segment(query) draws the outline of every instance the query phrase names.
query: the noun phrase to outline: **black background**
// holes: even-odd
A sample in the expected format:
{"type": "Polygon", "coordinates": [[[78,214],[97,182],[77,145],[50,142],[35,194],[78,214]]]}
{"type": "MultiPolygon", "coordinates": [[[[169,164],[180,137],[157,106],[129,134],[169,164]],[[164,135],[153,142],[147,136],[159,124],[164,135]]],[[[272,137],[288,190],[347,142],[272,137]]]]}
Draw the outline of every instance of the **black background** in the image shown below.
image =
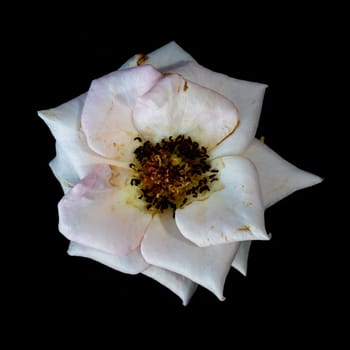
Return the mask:
{"type": "Polygon", "coordinates": [[[25,115],[21,114],[23,136],[17,154],[22,155],[19,175],[23,190],[24,218],[15,222],[20,234],[20,265],[12,277],[16,284],[15,295],[21,307],[21,317],[39,314],[42,320],[63,316],[71,321],[91,323],[111,317],[116,321],[108,324],[120,332],[123,328],[139,330],[150,324],[156,328],[162,324],[172,334],[170,323],[179,318],[173,331],[177,334],[192,334],[195,327],[202,327],[197,337],[204,339],[208,328],[214,332],[210,337],[250,331],[267,344],[278,341],[270,337],[271,332],[297,343],[304,337],[313,343],[327,323],[326,316],[338,309],[326,290],[336,281],[336,264],[329,256],[336,248],[333,216],[337,209],[333,204],[331,187],[333,176],[330,161],[336,145],[328,140],[334,133],[330,121],[333,107],[326,104],[334,87],[326,53],[334,52],[337,45],[337,33],[330,33],[324,19],[305,12],[280,10],[276,16],[265,17],[257,11],[253,17],[250,9],[244,10],[239,18],[222,10],[203,17],[198,14],[195,21],[183,15],[144,17],[142,21],[129,16],[126,23],[120,23],[120,14],[102,25],[92,17],[83,24],[74,23],[74,19],[63,16],[58,19],[46,16],[33,19],[16,43],[16,59],[20,61],[17,71],[26,84],[21,96],[25,115]],[[36,116],[36,111],[56,106],[86,91],[91,80],[116,69],[135,53],[152,51],[172,40],[175,41],[204,66],[240,79],[262,82],[268,85],[257,135],[266,137],[266,143],[283,157],[299,167],[326,178],[322,184],[293,194],[266,211],[266,228],[274,236],[270,242],[253,242],[249,261],[248,278],[233,270],[229,273],[225,287],[226,301],[222,302],[204,288],[199,287],[187,307],[183,307],[179,298],[164,287],[142,275],[133,276],[120,273],[90,260],[67,256],[68,241],[57,231],[57,204],[63,193],[47,165],[55,155],[54,140],[45,124],[36,116]]]}

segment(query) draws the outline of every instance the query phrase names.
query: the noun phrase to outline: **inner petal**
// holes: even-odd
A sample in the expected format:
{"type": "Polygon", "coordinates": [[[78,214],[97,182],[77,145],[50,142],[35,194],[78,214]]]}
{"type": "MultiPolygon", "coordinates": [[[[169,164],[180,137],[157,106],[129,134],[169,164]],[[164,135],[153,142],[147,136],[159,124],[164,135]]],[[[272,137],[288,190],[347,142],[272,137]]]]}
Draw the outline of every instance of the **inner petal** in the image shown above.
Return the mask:
{"type": "Polygon", "coordinates": [[[113,173],[109,166],[103,165],[95,167],[94,171],[75,186],[63,197],[58,206],[59,212],[59,228],[61,233],[71,240],[82,244],[108,253],[120,255],[126,255],[130,253],[139,246],[140,242],[147,227],[151,220],[151,215],[138,207],[134,199],[131,186],[126,186],[128,179],[130,170],[126,169],[113,169],[113,173]]]}
{"type": "Polygon", "coordinates": [[[191,82],[187,81],[180,76],[175,74],[169,74],[157,82],[152,89],[137,100],[134,111],[134,122],[136,127],[144,137],[158,143],[161,139],[170,135],[189,135],[197,140],[200,144],[206,144],[209,150],[214,147],[235,130],[238,124],[238,113],[234,104],[223,96],[211,90],[191,82]]]}
{"type": "Polygon", "coordinates": [[[129,161],[132,158],[133,138],[138,135],[132,120],[132,111],[136,102],[137,98],[147,92],[163,75],[149,65],[115,72],[93,81],[89,90],[82,113],[82,128],[86,136],[88,145],[96,152],[103,156],[125,161],[129,161]]]}
{"type": "Polygon", "coordinates": [[[205,201],[195,201],[188,206],[177,210],[175,216],[177,225],[184,236],[199,246],[206,246],[239,241],[254,240],[267,240],[269,238],[265,231],[264,222],[264,208],[260,192],[257,172],[253,164],[247,159],[237,156],[219,158],[213,161],[213,166],[221,171],[219,179],[224,188],[211,194],[205,201]]]}
{"type": "Polygon", "coordinates": [[[235,103],[239,111],[240,121],[239,128],[221,143],[217,148],[213,150],[212,158],[230,155],[239,155],[249,146],[255,135],[261,111],[265,90],[267,86],[264,84],[236,79],[223,74],[212,71],[194,62],[185,62],[171,68],[168,72],[176,73],[191,81],[213,90],[221,94],[235,103]]]}

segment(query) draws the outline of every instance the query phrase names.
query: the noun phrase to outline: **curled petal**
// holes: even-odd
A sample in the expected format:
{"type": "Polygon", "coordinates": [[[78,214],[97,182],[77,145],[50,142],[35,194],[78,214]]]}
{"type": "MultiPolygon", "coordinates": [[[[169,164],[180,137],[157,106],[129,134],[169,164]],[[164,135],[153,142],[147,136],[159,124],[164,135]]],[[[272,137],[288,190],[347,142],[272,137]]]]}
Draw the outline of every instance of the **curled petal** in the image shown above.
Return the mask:
{"type": "Polygon", "coordinates": [[[175,74],[171,74],[162,79],[147,93],[138,99],[134,112],[134,119],[135,125],[142,135],[154,141],[159,141],[164,137],[171,135],[175,136],[180,134],[189,135],[198,142],[206,146],[210,149],[216,145],[224,138],[233,131],[238,122],[237,110],[232,102],[213,91],[187,81],[175,74]]]}
{"type": "Polygon", "coordinates": [[[173,292],[181,298],[183,305],[187,305],[192,296],[196,290],[197,286],[194,282],[190,280],[185,277],[173,272],[154,266],[149,266],[143,273],[143,274],[153,279],[162,284],[173,292]]]}
{"type": "Polygon", "coordinates": [[[146,64],[150,64],[159,70],[163,72],[167,72],[173,66],[188,61],[195,61],[192,57],[178,45],[173,41],[146,55],[142,54],[138,54],[129,59],[125,64],[120,67],[120,69],[123,69],[135,67],[146,64]]]}
{"type": "Polygon", "coordinates": [[[264,205],[267,208],[295,191],[320,183],[323,180],[318,176],[311,174],[296,167],[282,158],[265,144],[255,139],[244,154],[244,156],[251,160],[255,165],[257,169],[261,186],[264,205]]]}
{"type": "Polygon", "coordinates": [[[182,209],[176,210],[175,216],[177,225],[184,236],[199,246],[207,246],[238,241],[253,240],[267,240],[269,238],[265,231],[264,222],[264,209],[261,197],[257,171],[252,163],[247,159],[237,156],[219,158],[213,161],[213,167],[220,170],[220,180],[224,188],[211,194],[206,200],[200,201],[195,201],[182,209]]]}
{"type": "Polygon", "coordinates": [[[245,242],[241,242],[237,253],[232,263],[232,267],[233,267],[243,274],[245,277],[247,273],[247,267],[249,252],[251,245],[252,241],[243,241],[245,242]]]}
{"type": "Polygon", "coordinates": [[[61,233],[71,240],[108,253],[120,255],[126,255],[138,247],[145,231],[151,220],[151,215],[144,212],[135,206],[130,193],[132,186],[126,186],[128,177],[128,171],[120,168],[116,174],[112,174],[109,167],[104,165],[96,166],[93,172],[81,181],[74,187],[63,197],[58,206],[59,212],[59,228],[61,233]],[[109,184],[113,179],[113,187],[109,184]]]}
{"type": "Polygon", "coordinates": [[[163,75],[149,65],[141,67],[114,72],[93,81],[88,92],[82,114],[82,128],[87,138],[87,142],[91,149],[103,156],[125,161],[131,161],[133,157],[133,151],[136,144],[133,140],[137,133],[132,121],[132,111],[137,98],[147,92],[163,75]]]}
{"type": "Polygon", "coordinates": [[[68,250],[68,254],[72,256],[78,256],[92,259],[109,267],[124,273],[132,274],[136,274],[141,272],[148,268],[149,265],[146,263],[142,256],[139,248],[137,248],[128,255],[121,256],[104,252],[75,242],[70,242],[68,250]]]}
{"type": "Polygon", "coordinates": [[[203,248],[198,247],[191,242],[184,238],[178,229],[171,214],[162,214],[164,215],[154,217],[146,232],[145,236],[141,244],[141,252],[145,259],[148,263],[177,273],[186,277],[208,289],[216,295],[220,300],[224,300],[223,291],[225,280],[235,254],[238,248],[239,244],[235,243],[224,245],[219,245],[203,248]]]}
{"type": "Polygon", "coordinates": [[[186,62],[170,69],[170,72],[176,73],[181,75],[186,79],[213,90],[221,94],[233,102],[238,107],[240,122],[239,127],[219,145],[212,151],[212,158],[232,155],[240,155],[249,145],[255,135],[261,111],[266,85],[258,83],[235,79],[223,74],[214,72],[194,62],[186,62]]]}

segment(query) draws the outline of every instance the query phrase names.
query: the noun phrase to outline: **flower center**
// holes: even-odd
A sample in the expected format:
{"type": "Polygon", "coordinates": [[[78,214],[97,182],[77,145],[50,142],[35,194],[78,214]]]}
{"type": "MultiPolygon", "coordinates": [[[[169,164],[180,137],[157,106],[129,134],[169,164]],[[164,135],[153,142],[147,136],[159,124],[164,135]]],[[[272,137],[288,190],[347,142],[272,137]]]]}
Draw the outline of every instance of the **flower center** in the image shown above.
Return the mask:
{"type": "Polygon", "coordinates": [[[210,190],[211,184],[218,179],[218,170],[212,169],[208,157],[207,148],[193,141],[189,136],[180,135],[175,138],[171,136],[156,143],[148,141],[143,142],[140,137],[134,138],[143,144],[134,150],[135,157],[135,161],[129,165],[135,171],[131,180],[131,186],[138,186],[139,194],[138,198],[146,203],[146,209],[155,214],[160,213],[169,208],[174,210],[185,206],[195,199],[202,199],[210,190]]]}

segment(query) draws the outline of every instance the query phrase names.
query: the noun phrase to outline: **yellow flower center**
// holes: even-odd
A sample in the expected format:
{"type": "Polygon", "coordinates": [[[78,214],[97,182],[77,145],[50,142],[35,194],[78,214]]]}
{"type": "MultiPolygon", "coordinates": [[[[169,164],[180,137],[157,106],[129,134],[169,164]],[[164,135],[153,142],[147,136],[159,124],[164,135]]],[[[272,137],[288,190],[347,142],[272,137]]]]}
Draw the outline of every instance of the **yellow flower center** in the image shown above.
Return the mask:
{"type": "Polygon", "coordinates": [[[138,186],[139,195],[139,199],[145,202],[146,209],[155,214],[164,212],[164,210],[181,208],[195,199],[199,199],[209,192],[212,183],[218,180],[218,170],[212,169],[208,157],[207,148],[194,141],[189,136],[179,135],[175,139],[171,136],[156,143],[148,141],[144,141],[139,137],[134,139],[141,142],[141,146],[137,147],[134,152],[135,156],[135,161],[129,165],[135,171],[131,180],[131,186],[138,186]]]}

